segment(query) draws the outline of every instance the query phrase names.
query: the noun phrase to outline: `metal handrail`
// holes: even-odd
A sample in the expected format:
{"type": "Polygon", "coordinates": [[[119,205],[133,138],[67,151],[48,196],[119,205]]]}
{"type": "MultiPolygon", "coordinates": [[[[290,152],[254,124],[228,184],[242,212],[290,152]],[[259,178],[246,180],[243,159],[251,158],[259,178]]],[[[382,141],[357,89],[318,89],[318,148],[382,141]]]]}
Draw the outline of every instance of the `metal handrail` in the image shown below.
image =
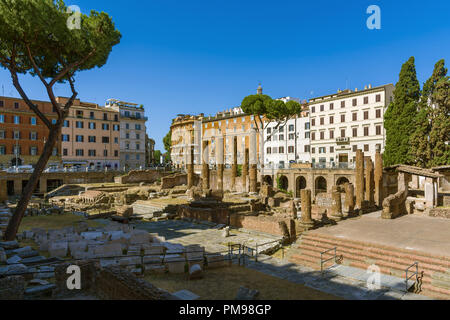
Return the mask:
{"type": "Polygon", "coordinates": [[[337,263],[337,247],[335,247],[321,253],[321,271],[322,275],[324,271],[323,268],[323,267],[325,263],[334,259],[335,263],[337,263]],[[334,257],[324,260],[323,257],[326,253],[333,251],[334,251],[334,257]]]}
{"type": "Polygon", "coordinates": [[[420,263],[416,262],[415,263],[408,267],[405,271],[405,287],[406,287],[405,291],[408,292],[409,288],[408,287],[408,282],[412,277],[416,276],[416,282],[418,282],[419,278],[419,264],[420,263]],[[409,277],[408,278],[408,273],[409,273],[411,268],[414,268],[412,267],[416,267],[416,272],[415,272],[409,277]]]}

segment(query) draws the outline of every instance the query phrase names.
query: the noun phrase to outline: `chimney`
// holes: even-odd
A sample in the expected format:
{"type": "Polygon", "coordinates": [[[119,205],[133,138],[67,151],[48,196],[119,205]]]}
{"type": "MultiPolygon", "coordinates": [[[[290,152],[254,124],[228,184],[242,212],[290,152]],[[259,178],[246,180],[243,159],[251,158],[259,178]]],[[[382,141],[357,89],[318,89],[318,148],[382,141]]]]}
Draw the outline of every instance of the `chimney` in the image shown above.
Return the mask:
{"type": "Polygon", "coordinates": [[[372,89],[372,85],[370,83],[369,85],[369,89],[372,89]]]}
{"type": "Polygon", "coordinates": [[[367,84],[364,88],[364,90],[367,90],[368,89],[367,84]]]}

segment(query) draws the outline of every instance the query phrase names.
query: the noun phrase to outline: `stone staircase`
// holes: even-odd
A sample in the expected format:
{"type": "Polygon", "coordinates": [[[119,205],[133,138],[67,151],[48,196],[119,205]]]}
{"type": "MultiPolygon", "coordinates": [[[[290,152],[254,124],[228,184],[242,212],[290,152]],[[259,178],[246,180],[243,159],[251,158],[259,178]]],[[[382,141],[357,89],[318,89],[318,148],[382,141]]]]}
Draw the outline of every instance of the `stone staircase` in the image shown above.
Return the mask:
{"type": "Polygon", "coordinates": [[[142,217],[146,219],[150,219],[154,218],[159,217],[165,212],[167,211],[168,205],[164,204],[157,203],[149,201],[138,201],[133,204],[132,204],[134,215],[142,217]]]}
{"type": "MultiPolygon", "coordinates": [[[[429,253],[409,250],[370,243],[339,238],[334,237],[327,235],[309,232],[304,234],[298,242],[293,245],[287,257],[290,262],[320,270],[321,253],[337,247],[338,261],[341,257],[341,265],[367,270],[369,266],[376,264],[380,269],[382,274],[405,279],[406,269],[416,262],[419,264],[419,274],[423,271],[423,277],[421,281],[421,294],[437,299],[441,299],[450,300],[450,257],[434,255],[429,253]]],[[[324,255],[324,259],[332,258],[335,252],[331,252],[324,255]]],[[[325,268],[331,267],[335,261],[331,261],[325,264],[325,268]]],[[[410,275],[416,271],[412,267],[410,275]]]]}

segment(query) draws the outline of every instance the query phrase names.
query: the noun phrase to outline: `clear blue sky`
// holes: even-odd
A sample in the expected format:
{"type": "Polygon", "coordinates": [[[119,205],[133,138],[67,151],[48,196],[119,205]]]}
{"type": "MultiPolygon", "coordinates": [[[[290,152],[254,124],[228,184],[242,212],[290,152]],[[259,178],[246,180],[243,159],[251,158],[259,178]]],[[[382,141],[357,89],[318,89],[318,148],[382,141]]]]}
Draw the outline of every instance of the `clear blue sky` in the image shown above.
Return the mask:
{"type": "MultiPolygon", "coordinates": [[[[213,114],[222,109],[238,106],[246,95],[255,93],[258,83],[262,82],[265,92],[273,97],[291,96],[306,99],[335,92],[339,89],[362,87],[367,84],[378,85],[397,82],[401,64],[414,55],[419,79],[422,84],[430,75],[436,61],[443,58],[450,64],[450,0],[417,1],[335,0],[296,1],[210,0],[195,1],[169,0],[129,1],[107,0],[65,0],[68,5],[77,4],[85,14],[93,9],[110,13],[123,36],[121,43],[115,47],[106,66],[101,69],[78,74],[77,87],[81,100],[103,104],[107,98],[116,98],[145,105],[148,118],[148,134],[155,139],[159,149],[163,149],[162,139],[169,130],[171,119],[180,113],[198,113],[213,114]],[[382,15],[382,30],[368,30],[366,8],[372,4],[380,5],[382,15]]],[[[23,78],[24,85],[32,99],[48,99],[42,86],[35,79],[23,78]]],[[[0,69],[0,85],[5,85],[5,95],[18,96],[6,71],[0,69]]],[[[70,95],[65,86],[58,85],[56,93],[60,95],[70,95]]]]}

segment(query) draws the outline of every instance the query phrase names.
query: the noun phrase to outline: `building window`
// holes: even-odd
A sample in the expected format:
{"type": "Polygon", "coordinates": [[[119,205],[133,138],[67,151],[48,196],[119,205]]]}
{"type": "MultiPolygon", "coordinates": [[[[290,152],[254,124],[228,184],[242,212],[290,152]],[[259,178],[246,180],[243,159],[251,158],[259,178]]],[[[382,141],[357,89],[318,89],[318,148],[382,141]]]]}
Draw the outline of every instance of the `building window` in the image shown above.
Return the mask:
{"type": "Polygon", "coordinates": [[[369,104],[369,97],[364,97],[364,104],[369,104]]]}
{"type": "Polygon", "coordinates": [[[274,147],[272,150],[273,155],[274,154],[277,154],[278,152],[278,148],[274,147]]]}
{"type": "Polygon", "coordinates": [[[293,154],[295,151],[295,150],[294,146],[289,146],[288,148],[288,152],[289,154],[293,154]]]}
{"type": "Polygon", "coordinates": [[[77,157],[81,157],[84,156],[84,150],[82,149],[77,149],[76,151],[76,155],[77,157]]]}
{"type": "Polygon", "coordinates": [[[52,119],[52,121],[51,121],[54,126],[57,122],[57,120],[56,119],[52,119]]]}
{"type": "Polygon", "coordinates": [[[290,135],[289,133],[289,140],[295,140],[295,134],[291,133],[290,135]]]}
{"type": "Polygon", "coordinates": [[[70,140],[70,135],[62,135],[62,141],[65,142],[69,142],[70,140]]]}
{"type": "Polygon", "coordinates": [[[58,149],[59,148],[55,147],[52,152],[52,156],[57,156],[58,154],[58,149]]]}
{"type": "Polygon", "coordinates": [[[289,125],[289,132],[291,132],[295,131],[295,126],[293,125],[289,125]]]}
{"type": "Polygon", "coordinates": [[[17,145],[13,146],[13,154],[16,155],[20,155],[21,153],[21,147],[19,146],[15,146],[17,145]]]}
{"type": "Polygon", "coordinates": [[[310,139],[310,132],[305,132],[305,139],[310,139]]]}
{"type": "Polygon", "coordinates": [[[140,140],[140,134],[136,134],[136,139],[139,140],[140,140]]]}
{"type": "Polygon", "coordinates": [[[368,120],[369,118],[369,111],[365,111],[364,114],[364,120],[368,120]]]}
{"type": "Polygon", "coordinates": [[[64,148],[63,151],[63,156],[68,156],[68,149],[64,148]]]}
{"type": "Polygon", "coordinates": [[[284,141],[284,135],[280,134],[282,135],[279,135],[279,141],[284,141]]]}
{"type": "Polygon", "coordinates": [[[20,106],[18,102],[15,102],[14,105],[15,109],[18,109],[20,106]]]}
{"type": "Polygon", "coordinates": [[[110,142],[109,137],[102,137],[102,143],[107,144],[110,142]]]}
{"type": "Polygon", "coordinates": [[[118,150],[115,150],[114,152],[114,156],[117,157],[119,156],[119,154],[118,150]]]}
{"type": "Polygon", "coordinates": [[[325,154],[326,152],[326,148],[324,147],[320,147],[319,150],[319,154],[325,154]]]}
{"type": "Polygon", "coordinates": [[[5,116],[4,115],[0,115],[0,123],[4,123],[5,121],[5,116]]]}
{"type": "Polygon", "coordinates": [[[346,119],[346,117],[344,113],[342,116],[341,114],[341,123],[345,123],[346,119]]]}
{"type": "Polygon", "coordinates": [[[325,121],[324,118],[320,118],[320,125],[324,125],[325,121]]]}
{"type": "Polygon", "coordinates": [[[334,130],[330,130],[329,134],[330,138],[330,139],[334,139],[334,130]]]}
{"type": "Polygon", "coordinates": [[[4,130],[0,130],[0,139],[5,139],[5,131],[4,130]]]}
{"type": "Polygon", "coordinates": [[[364,135],[365,137],[369,136],[369,127],[364,127],[364,135]]]}
{"type": "Polygon", "coordinates": [[[352,102],[353,107],[357,106],[357,99],[353,99],[352,102]]]}
{"type": "Polygon", "coordinates": [[[346,105],[345,101],[341,101],[341,108],[345,108],[346,106],[346,105]]]}
{"type": "Polygon", "coordinates": [[[20,116],[14,116],[14,124],[20,124],[20,116]]]}
{"type": "Polygon", "coordinates": [[[376,96],[376,102],[381,102],[381,95],[379,94],[377,95],[376,96]]]}
{"type": "Polygon", "coordinates": [[[30,155],[32,156],[36,156],[38,153],[38,148],[36,147],[30,147],[30,155]]]}
{"type": "Polygon", "coordinates": [[[117,144],[119,143],[119,138],[117,137],[114,138],[114,143],[117,144]]]}
{"type": "Polygon", "coordinates": [[[353,152],[357,152],[358,146],[357,145],[353,145],[353,152]]]}
{"type": "Polygon", "coordinates": [[[346,136],[346,130],[345,129],[341,129],[341,138],[345,138],[346,136]]]}
{"type": "Polygon", "coordinates": [[[89,129],[94,130],[96,129],[96,124],[92,122],[88,122],[90,123],[88,125],[89,129]]]}
{"type": "Polygon", "coordinates": [[[364,152],[369,152],[369,145],[365,144],[367,145],[364,145],[364,152]]]}
{"type": "Polygon", "coordinates": [[[320,140],[324,140],[325,138],[325,132],[321,131],[323,132],[320,132],[320,140]]]}
{"type": "Polygon", "coordinates": [[[30,140],[35,141],[37,140],[37,133],[35,132],[30,132],[30,140]]]}
{"type": "Polygon", "coordinates": [[[334,103],[330,103],[330,110],[334,110],[334,103]]]}
{"type": "Polygon", "coordinates": [[[138,154],[136,154],[136,160],[140,160],[140,155],[138,154]]]}
{"type": "MultiPolygon", "coordinates": [[[[127,122],[126,124],[126,130],[129,130],[130,128],[130,126],[127,122]]],[[[206,123],[205,128],[207,128],[207,124],[206,123]]]]}
{"type": "Polygon", "coordinates": [[[352,130],[353,132],[352,136],[355,137],[359,136],[358,135],[358,129],[357,128],[353,128],[352,130]]]}
{"type": "Polygon", "coordinates": [[[305,130],[310,130],[310,123],[305,123],[305,130]]]}
{"type": "Polygon", "coordinates": [[[105,157],[109,156],[108,155],[108,150],[104,150],[103,155],[105,157]]]}
{"type": "Polygon", "coordinates": [[[268,135],[272,133],[272,128],[267,128],[267,133],[268,135]]]}
{"type": "Polygon", "coordinates": [[[126,150],[130,150],[130,145],[128,142],[126,145],[126,150]]]}
{"type": "Polygon", "coordinates": [[[13,137],[15,140],[19,140],[21,137],[20,131],[14,131],[13,133],[13,137]]]}
{"type": "Polygon", "coordinates": [[[310,145],[305,145],[304,150],[305,153],[309,153],[310,151],[310,145]]]}
{"type": "Polygon", "coordinates": [[[68,120],[64,120],[63,127],[68,128],[70,127],[70,122],[68,120]]]}
{"type": "Polygon", "coordinates": [[[312,107],[311,109],[311,113],[315,113],[315,107],[312,107]]]}
{"type": "Polygon", "coordinates": [[[314,141],[315,141],[316,136],[314,131],[311,135],[311,140],[314,141]]]}
{"type": "Polygon", "coordinates": [[[113,131],[120,131],[120,126],[118,125],[113,125],[113,131]]]}
{"type": "Polygon", "coordinates": [[[311,148],[311,153],[314,154],[315,154],[315,148],[311,148]]]}
{"type": "Polygon", "coordinates": [[[136,144],[136,150],[140,150],[140,144],[136,144]]]}
{"type": "Polygon", "coordinates": [[[130,155],[127,154],[125,157],[126,160],[130,160],[130,155]]]}
{"type": "Polygon", "coordinates": [[[136,130],[141,130],[142,126],[141,128],[141,124],[136,124],[135,127],[136,130]]]}
{"type": "Polygon", "coordinates": [[[102,129],[105,131],[109,130],[109,124],[102,124],[102,129]]]}
{"type": "Polygon", "coordinates": [[[315,125],[315,119],[312,119],[311,122],[311,126],[314,127],[315,125]]]}
{"type": "Polygon", "coordinates": [[[34,126],[37,124],[37,120],[36,117],[31,117],[30,120],[31,125],[35,125],[34,126]]]}
{"type": "Polygon", "coordinates": [[[76,121],[76,128],[77,128],[81,129],[84,128],[84,124],[83,121],[76,121]]]}
{"type": "Polygon", "coordinates": [[[77,135],[76,138],[76,142],[82,143],[83,141],[84,143],[84,136],[80,135],[77,135]]]}
{"type": "Polygon", "coordinates": [[[335,152],[334,147],[330,147],[330,153],[334,153],[335,152]]]}
{"type": "Polygon", "coordinates": [[[376,125],[376,135],[381,135],[382,133],[382,128],[379,124],[377,127],[376,125]]]}
{"type": "Polygon", "coordinates": [[[320,107],[320,111],[323,112],[324,112],[324,105],[321,105],[320,107]]]}
{"type": "Polygon", "coordinates": [[[109,114],[105,113],[103,115],[103,120],[106,121],[108,120],[108,115],[109,114]]]}
{"type": "Polygon", "coordinates": [[[330,124],[334,124],[334,116],[330,116],[329,120],[330,124]]]}
{"type": "Polygon", "coordinates": [[[266,151],[268,151],[265,153],[270,154],[272,153],[272,148],[270,147],[268,147],[266,151]]]}
{"type": "Polygon", "coordinates": [[[381,109],[377,109],[376,112],[376,117],[377,119],[381,118],[381,109]]]}
{"type": "Polygon", "coordinates": [[[83,118],[83,111],[77,110],[76,113],[76,117],[79,118],[83,118]]]}
{"type": "Polygon", "coordinates": [[[4,107],[4,101],[2,100],[0,100],[0,107],[4,107]]]}
{"type": "Polygon", "coordinates": [[[357,120],[358,116],[357,118],[357,113],[353,113],[352,116],[352,121],[357,121],[357,120]]]}
{"type": "Polygon", "coordinates": [[[126,139],[130,139],[130,134],[128,133],[126,133],[126,139]]]}
{"type": "Polygon", "coordinates": [[[94,112],[90,112],[90,119],[95,119],[95,117],[94,112]]]}
{"type": "Polygon", "coordinates": [[[284,154],[285,152],[284,147],[279,147],[279,152],[280,154],[284,154]]]}
{"type": "Polygon", "coordinates": [[[89,136],[88,138],[88,142],[91,143],[96,143],[96,137],[94,136],[89,136]]]}
{"type": "Polygon", "coordinates": [[[115,116],[114,114],[114,121],[117,122],[119,121],[117,113],[115,116]]]}

